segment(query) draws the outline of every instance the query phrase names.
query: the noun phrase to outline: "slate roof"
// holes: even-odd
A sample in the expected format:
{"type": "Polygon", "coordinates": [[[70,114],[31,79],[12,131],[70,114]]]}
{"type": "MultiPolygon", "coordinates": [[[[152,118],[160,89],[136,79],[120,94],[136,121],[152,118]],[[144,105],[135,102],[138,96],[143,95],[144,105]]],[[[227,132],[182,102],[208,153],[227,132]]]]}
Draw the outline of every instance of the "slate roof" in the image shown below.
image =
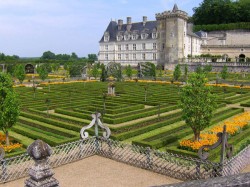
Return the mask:
{"type": "Polygon", "coordinates": [[[198,36],[197,33],[193,33],[192,31],[188,30],[187,31],[187,35],[192,36],[198,38],[200,38],[199,34],[198,36]]]}
{"type": "Polygon", "coordinates": [[[205,37],[203,36],[207,33],[203,31],[199,31],[194,34],[198,35],[200,37],[205,37]]]}
{"type": "MultiPolygon", "coordinates": [[[[149,34],[148,38],[146,39],[152,39],[152,35],[153,29],[156,29],[157,27],[157,21],[147,21],[144,27],[143,22],[132,23],[132,26],[130,32],[132,33],[136,31],[138,31],[139,37],[138,39],[140,39],[140,35],[144,29],[148,29],[147,33],[149,34]]],[[[124,34],[127,30],[127,24],[123,24],[120,31],[119,29],[118,31],[118,25],[116,21],[111,21],[108,26],[105,32],[109,32],[110,36],[109,42],[112,41],[117,41],[116,37],[118,33],[119,32],[123,32],[124,34]]],[[[100,41],[100,42],[104,42],[104,35],[103,35],[100,41]]]]}

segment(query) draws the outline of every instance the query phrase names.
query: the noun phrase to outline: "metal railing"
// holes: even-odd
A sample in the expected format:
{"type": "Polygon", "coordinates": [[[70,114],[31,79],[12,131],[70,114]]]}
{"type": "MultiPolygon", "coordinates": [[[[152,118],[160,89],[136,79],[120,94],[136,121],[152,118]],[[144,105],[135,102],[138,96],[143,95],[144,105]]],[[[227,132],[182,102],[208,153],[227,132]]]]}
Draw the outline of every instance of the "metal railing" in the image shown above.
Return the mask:
{"type": "MultiPolygon", "coordinates": [[[[95,155],[97,155],[138,167],[179,179],[184,180],[205,179],[220,176],[224,176],[236,174],[248,164],[250,164],[250,145],[241,151],[238,155],[227,161],[223,165],[209,161],[205,161],[200,159],[166,152],[162,152],[148,148],[141,147],[136,145],[127,144],[117,141],[100,137],[89,137],[89,138],[53,147],[53,153],[49,160],[51,166],[56,167],[76,161],[95,155]]],[[[26,153],[19,156],[10,158],[2,159],[0,169],[0,183],[6,182],[27,176],[29,168],[30,168],[34,165],[34,161],[26,153]]]]}

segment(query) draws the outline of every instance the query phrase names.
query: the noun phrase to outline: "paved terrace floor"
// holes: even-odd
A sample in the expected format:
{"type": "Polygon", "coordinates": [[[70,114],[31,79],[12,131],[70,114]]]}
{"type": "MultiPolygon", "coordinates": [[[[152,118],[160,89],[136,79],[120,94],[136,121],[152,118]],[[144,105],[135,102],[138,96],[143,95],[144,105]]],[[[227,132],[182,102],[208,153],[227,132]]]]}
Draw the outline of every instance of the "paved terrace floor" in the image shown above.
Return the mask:
{"type": "MultiPolygon", "coordinates": [[[[59,181],[60,187],[145,187],[159,185],[177,183],[182,181],[152,172],[121,163],[113,160],[98,156],[94,156],[69,164],[54,169],[55,174],[54,177],[59,181]]],[[[21,179],[3,184],[0,185],[2,187],[23,187],[26,177],[21,179]]]]}

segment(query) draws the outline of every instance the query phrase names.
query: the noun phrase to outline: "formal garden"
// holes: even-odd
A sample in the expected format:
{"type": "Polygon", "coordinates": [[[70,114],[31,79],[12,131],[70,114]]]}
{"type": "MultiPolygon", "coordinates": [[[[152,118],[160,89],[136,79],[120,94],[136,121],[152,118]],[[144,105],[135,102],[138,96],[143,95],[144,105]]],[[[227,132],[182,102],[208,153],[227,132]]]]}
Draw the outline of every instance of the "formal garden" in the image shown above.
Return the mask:
{"type": "MultiPolygon", "coordinates": [[[[17,87],[13,89],[20,95],[21,107],[20,115],[16,124],[10,129],[9,134],[11,142],[10,146],[4,148],[7,153],[7,157],[13,156],[24,152],[28,145],[37,139],[43,140],[52,146],[54,146],[78,140],[80,129],[90,123],[92,113],[99,112],[102,114],[101,121],[111,129],[111,139],[117,140],[136,145],[157,149],[164,152],[166,151],[194,157],[198,157],[197,151],[203,145],[209,145],[214,144],[217,140],[216,133],[221,131],[223,124],[228,125],[229,143],[234,145],[234,154],[236,154],[249,144],[250,127],[249,129],[250,113],[239,107],[240,105],[247,107],[249,107],[250,98],[249,89],[246,88],[219,86],[213,88],[213,92],[217,95],[216,102],[217,104],[210,125],[201,132],[201,138],[199,142],[193,142],[193,130],[186,125],[182,118],[182,114],[179,103],[180,101],[180,91],[183,86],[179,83],[171,84],[170,82],[158,81],[137,81],[119,82],[114,82],[116,93],[115,97],[107,94],[108,82],[83,81],[76,83],[47,83],[41,84],[35,89],[32,87],[17,87]],[[238,106],[234,106],[235,102],[238,106]]],[[[211,152],[210,159],[218,162],[220,149],[216,149],[211,152]]],[[[94,129],[88,131],[92,136],[94,133],[94,129]]],[[[4,135],[1,135],[1,141],[4,142],[4,135]]]]}

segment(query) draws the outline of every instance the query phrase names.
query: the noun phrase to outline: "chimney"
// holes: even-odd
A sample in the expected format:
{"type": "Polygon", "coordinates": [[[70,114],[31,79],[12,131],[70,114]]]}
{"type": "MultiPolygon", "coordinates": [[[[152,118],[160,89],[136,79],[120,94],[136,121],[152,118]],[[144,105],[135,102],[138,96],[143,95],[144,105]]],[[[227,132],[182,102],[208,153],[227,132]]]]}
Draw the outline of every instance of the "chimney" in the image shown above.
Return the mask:
{"type": "Polygon", "coordinates": [[[147,21],[147,16],[143,16],[143,26],[145,26],[147,21]]]}
{"type": "Polygon", "coordinates": [[[119,19],[118,22],[118,30],[121,30],[122,29],[123,21],[124,20],[119,19]]]}
{"type": "Polygon", "coordinates": [[[132,21],[131,17],[127,17],[127,31],[130,31],[132,26],[132,21]]]}

